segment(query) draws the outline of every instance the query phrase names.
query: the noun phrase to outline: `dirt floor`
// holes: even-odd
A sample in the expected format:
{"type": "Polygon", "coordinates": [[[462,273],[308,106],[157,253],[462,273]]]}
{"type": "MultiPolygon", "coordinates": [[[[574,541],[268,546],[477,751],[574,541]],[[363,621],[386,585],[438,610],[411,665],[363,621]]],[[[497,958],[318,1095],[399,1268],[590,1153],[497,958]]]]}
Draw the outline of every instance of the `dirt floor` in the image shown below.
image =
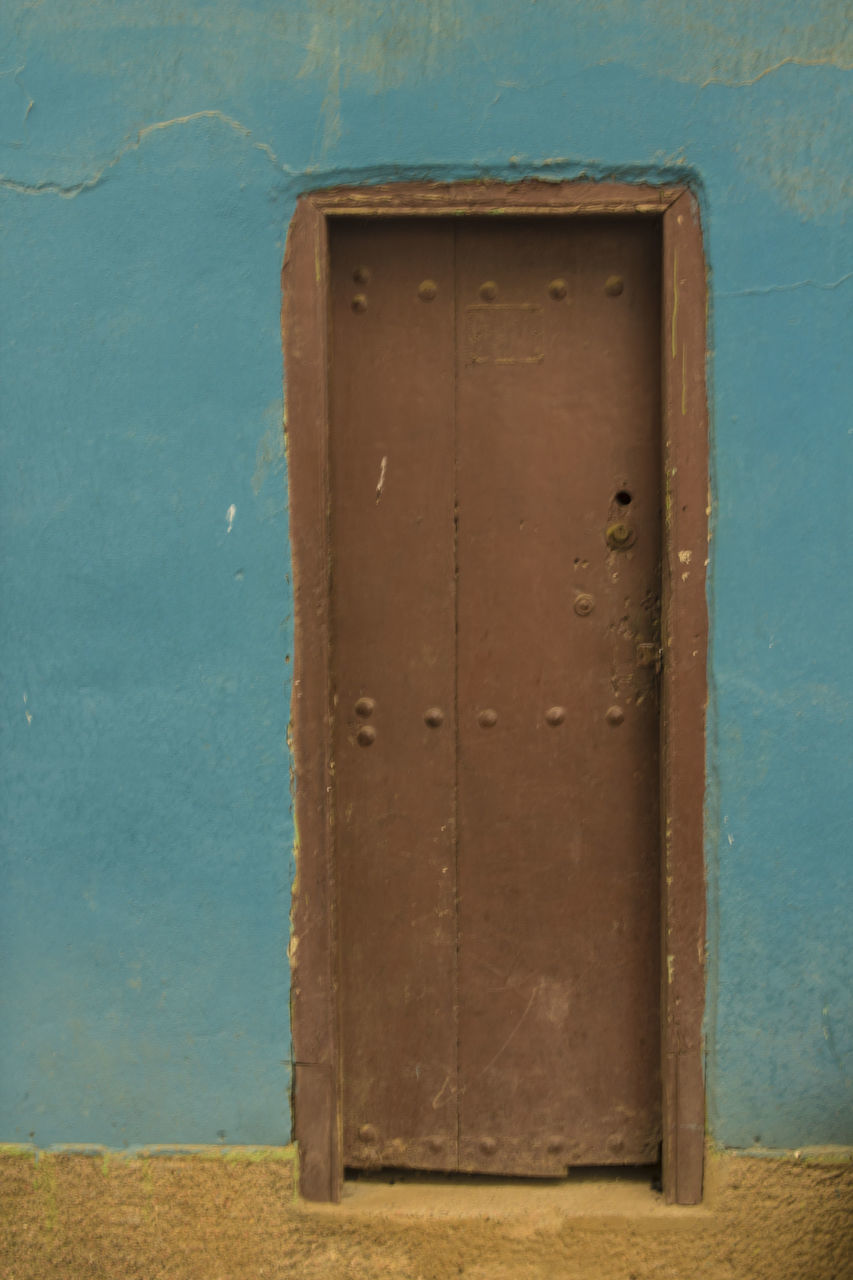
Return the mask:
{"type": "Polygon", "coordinates": [[[295,1197],[293,1151],[287,1148],[167,1156],[47,1155],[11,1150],[0,1153],[0,1277],[4,1280],[76,1280],[85,1276],[121,1280],[353,1280],[393,1277],[397,1280],[551,1280],[853,1280],[853,1163],[848,1153],[785,1159],[708,1155],[706,1204],[695,1208],[666,1207],[645,1179],[632,1175],[574,1175],[562,1183],[364,1179],[348,1184],[341,1206],[308,1206],[295,1197]]]}

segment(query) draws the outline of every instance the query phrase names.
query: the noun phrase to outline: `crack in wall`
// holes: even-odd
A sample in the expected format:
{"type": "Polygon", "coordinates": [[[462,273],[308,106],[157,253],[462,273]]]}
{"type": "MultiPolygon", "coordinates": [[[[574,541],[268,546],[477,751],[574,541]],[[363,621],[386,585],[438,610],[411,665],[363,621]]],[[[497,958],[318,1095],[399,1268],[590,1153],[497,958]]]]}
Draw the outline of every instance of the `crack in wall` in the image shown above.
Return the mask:
{"type": "MultiPolygon", "coordinates": [[[[253,138],[251,130],[240,122],[217,109],[207,109],[166,120],[154,122],[141,128],[121,146],[114,156],[92,175],[75,183],[65,184],[47,181],[42,183],[28,184],[0,175],[0,188],[28,195],[57,195],[65,199],[71,199],[100,185],[112,169],[128,154],[138,149],[147,138],[156,133],[173,127],[190,124],[203,119],[217,120],[249,141],[253,138]]],[[[280,161],[269,144],[255,141],[250,145],[263,153],[274,167],[282,173],[291,175],[295,172],[280,161]]]]}
{"type": "Polygon", "coordinates": [[[778,293],[789,292],[809,287],[821,290],[835,290],[853,277],[853,270],[834,281],[828,282],[822,282],[811,279],[807,279],[791,283],[752,287],[729,292],[718,292],[714,294],[715,299],[726,299],[753,296],[760,296],[778,293]]]}
{"type": "Polygon", "coordinates": [[[832,58],[821,58],[809,59],[791,55],[783,58],[777,62],[763,69],[751,78],[737,81],[727,79],[723,77],[711,77],[703,81],[699,88],[703,89],[711,85],[720,85],[731,88],[751,87],[767,76],[772,74],[785,67],[791,65],[806,67],[830,67],[844,71],[853,70],[853,64],[842,63],[832,58]]]}

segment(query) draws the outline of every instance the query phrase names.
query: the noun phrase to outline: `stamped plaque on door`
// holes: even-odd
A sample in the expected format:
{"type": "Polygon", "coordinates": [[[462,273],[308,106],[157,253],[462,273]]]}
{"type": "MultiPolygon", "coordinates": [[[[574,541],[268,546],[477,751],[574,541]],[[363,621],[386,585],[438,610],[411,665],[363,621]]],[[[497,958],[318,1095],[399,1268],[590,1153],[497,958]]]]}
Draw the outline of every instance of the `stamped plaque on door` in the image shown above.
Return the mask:
{"type": "Polygon", "coordinates": [[[543,320],[541,307],[533,304],[473,304],[465,308],[469,363],[475,364],[509,364],[540,363],[543,358],[543,320]]]}

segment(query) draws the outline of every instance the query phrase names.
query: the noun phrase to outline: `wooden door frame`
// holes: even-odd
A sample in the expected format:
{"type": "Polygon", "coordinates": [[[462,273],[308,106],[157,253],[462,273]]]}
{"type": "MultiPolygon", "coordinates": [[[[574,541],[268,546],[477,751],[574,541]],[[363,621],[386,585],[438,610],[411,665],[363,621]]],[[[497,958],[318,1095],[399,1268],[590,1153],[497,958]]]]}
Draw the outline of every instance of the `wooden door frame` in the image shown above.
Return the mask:
{"type": "Polygon", "coordinates": [[[319,191],[300,197],[288,234],[282,277],[282,328],[287,396],[286,426],[295,607],[295,646],[291,721],[297,842],[291,940],[294,1134],[299,1148],[301,1195],[310,1200],[339,1201],[343,1179],[341,1081],[339,1049],[330,647],[329,428],[329,231],[331,219],[359,216],[636,216],[662,223],[662,424],[663,442],[661,790],[661,972],[663,1187],[667,1201],[689,1205],[702,1199],[705,1122],[702,1028],[704,999],[705,917],[703,841],[707,624],[705,586],[708,540],[708,422],[706,388],[706,275],[698,203],[687,187],[528,180],[517,183],[404,184],[319,191]]]}

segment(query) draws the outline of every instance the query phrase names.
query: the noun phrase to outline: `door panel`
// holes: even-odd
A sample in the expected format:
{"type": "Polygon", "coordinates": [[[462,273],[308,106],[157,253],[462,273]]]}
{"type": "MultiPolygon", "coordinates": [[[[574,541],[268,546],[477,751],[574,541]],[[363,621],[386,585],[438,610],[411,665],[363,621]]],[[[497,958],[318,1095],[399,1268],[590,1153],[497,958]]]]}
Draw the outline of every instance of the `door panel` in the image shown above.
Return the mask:
{"type": "Polygon", "coordinates": [[[457,231],[457,363],[460,1046],[460,1168],[519,1174],[559,1173],[568,1165],[656,1160],[660,1137],[657,703],[653,667],[637,668],[637,644],[657,641],[659,557],[658,255],[653,228],[635,222],[499,221],[461,225],[457,231]],[[612,550],[606,539],[613,525],[626,525],[636,539],[627,549],[612,550]]]}
{"type": "Polygon", "coordinates": [[[454,555],[453,236],[444,224],[357,223],[338,228],[332,240],[333,370],[330,419],[333,673],[336,858],[339,908],[340,988],[345,1163],[351,1166],[385,1164],[431,1169],[456,1168],[455,679],[454,555]]]}
{"type": "Polygon", "coordinates": [[[345,1163],[549,1175],[575,1164],[652,1162],[660,1140],[657,634],[659,601],[659,231],[637,220],[556,219],[354,220],[334,228],[332,239],[331,507],[335,802],[345,1163]]]}

